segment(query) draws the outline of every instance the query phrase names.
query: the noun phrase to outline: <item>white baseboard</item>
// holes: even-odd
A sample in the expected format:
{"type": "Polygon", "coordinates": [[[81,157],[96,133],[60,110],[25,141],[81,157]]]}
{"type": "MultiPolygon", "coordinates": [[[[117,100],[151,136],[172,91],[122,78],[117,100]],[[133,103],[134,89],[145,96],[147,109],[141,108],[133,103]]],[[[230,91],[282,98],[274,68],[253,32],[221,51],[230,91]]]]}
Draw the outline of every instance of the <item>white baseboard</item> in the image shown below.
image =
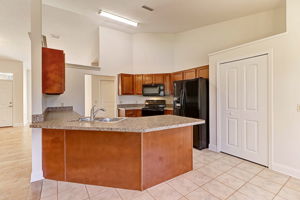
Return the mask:
{"type": "Polygon", "coordinates": [[[21,127],[26,125],[23,123],[16,123],[12,125],[14,126],[12,127],[21,127]]]}
{"type": "Polygon", "coordinates": [[[34,182],[39,181],[44,179],[43,175],[43,171],[39,171],[37,172],[32,172],[31,175],[31,182],[34,182]]]}
{"type": "Polygon", "coordinates": [[[272,170],[288,175],[296,178],[300,179],[300,171],[299,169],[295,169],[288,166],[276,163],[273,163],[272,166],[272,170]]]}
{"type": "Polygon", "coordinates": [[[211,144],[209,144],[209,150],[216,152],[217,152],[217,145],[211,144]]]}

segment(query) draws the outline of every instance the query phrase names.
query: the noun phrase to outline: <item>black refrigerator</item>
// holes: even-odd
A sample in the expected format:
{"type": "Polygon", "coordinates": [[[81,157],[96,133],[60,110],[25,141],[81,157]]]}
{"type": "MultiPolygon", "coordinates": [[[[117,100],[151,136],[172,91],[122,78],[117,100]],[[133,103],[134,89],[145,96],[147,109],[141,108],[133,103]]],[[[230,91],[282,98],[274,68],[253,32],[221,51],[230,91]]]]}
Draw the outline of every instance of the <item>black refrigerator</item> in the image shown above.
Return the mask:
{"type": "Polygon", "coordinates": [[[208,79],[200,78],[196,79],[179,81],[175,81],[173,84],[174,90],[174,98],[173,102],[174,112],[175,115],[188,117],[201,119],[205,120],[206,123],[202,125],[194,126],[193,135],[193,147],[201,150],[202,149],[208,148],[209,142],[209,88],[208,79]]]}

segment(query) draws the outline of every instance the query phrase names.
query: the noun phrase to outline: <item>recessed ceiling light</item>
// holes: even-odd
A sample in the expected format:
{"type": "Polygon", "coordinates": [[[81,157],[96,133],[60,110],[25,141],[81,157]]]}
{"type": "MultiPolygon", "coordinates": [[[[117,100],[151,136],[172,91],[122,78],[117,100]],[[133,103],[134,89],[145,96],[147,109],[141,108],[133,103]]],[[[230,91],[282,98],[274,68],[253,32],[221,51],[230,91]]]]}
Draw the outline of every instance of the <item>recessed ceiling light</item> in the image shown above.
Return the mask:
{"type": "Polygon", "coordinates": [[[99,12],[100,17],[101,16],[106,17],[113,20],[117,21],[133,26],[137,27],[138,25],[138,23],[128,19],[112,14],[101,10],[99,12]]]}

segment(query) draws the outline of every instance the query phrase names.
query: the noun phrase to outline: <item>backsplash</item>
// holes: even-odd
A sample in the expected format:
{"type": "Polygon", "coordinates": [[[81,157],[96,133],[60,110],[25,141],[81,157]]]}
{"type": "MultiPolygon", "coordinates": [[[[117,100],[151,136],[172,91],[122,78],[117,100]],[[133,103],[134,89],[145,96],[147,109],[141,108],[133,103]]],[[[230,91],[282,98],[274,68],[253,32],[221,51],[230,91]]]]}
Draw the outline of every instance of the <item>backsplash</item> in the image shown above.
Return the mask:
{"type": "Polygon", "coordinates": [[[129,96],[118,96],[118,103],[116,104],[144,104],[145,102],[145,100],[166,100],[166,104],[172,104],[173,102],[173,96],[157,97],[147,97],[135,95],[131,95],[129,96]]]}

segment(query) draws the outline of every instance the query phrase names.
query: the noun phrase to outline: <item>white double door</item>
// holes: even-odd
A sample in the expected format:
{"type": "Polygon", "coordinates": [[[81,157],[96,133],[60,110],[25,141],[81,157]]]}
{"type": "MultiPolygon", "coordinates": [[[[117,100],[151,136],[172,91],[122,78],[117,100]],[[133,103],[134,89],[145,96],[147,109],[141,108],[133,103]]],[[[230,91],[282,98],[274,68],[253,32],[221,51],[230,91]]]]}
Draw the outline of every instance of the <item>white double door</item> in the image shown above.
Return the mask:
{"type": "Polygon", "coordinates": [[[267,166],[268,166],[268,73],[268,56],[265,55],[255,57],[237,61],[225,63],[220,65],[220,93],[220,113],[219,111],[221,122],[221,151],[241,158],[267,166]]]}
{"type": "Polygon", "coordinates": [[[0,127],[11,126],[13,125],[13,93],[13,81],[11,80],[0,80],[0,127]]]}

